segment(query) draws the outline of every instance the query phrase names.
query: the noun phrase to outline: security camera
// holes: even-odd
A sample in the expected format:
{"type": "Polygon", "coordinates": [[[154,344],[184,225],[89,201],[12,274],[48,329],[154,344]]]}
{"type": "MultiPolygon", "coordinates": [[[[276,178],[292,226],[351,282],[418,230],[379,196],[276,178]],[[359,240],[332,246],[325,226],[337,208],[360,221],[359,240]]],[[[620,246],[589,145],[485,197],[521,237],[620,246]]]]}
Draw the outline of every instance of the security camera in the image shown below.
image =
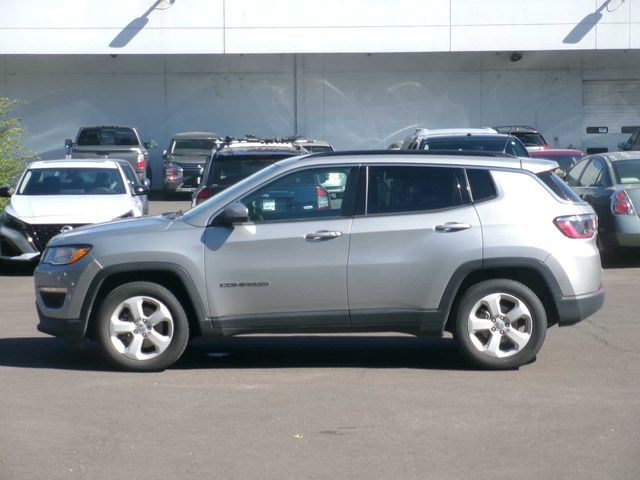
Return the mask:
{"type": "Polygon", "coordinates": [[[513,52],[510,56],[510,61],[515,62],[516,62],[522,59],[523,58],[523,54],[519,52],[513,52]]]}

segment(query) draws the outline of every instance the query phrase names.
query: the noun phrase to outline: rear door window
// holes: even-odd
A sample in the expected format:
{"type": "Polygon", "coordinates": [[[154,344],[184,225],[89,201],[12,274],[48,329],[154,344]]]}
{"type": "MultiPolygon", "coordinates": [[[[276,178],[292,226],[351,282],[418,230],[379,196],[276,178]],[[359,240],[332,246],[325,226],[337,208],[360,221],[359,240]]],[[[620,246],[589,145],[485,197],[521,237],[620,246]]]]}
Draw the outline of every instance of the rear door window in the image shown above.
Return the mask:
{"type": "Polygon", "coordinates": [[[368,183],[367,214],[378,214],[399,213],[438,210],[459,206],[468,201],[462,168],[447,167],[413,166],[369,166],[368,183]]]}
{"type": "Polygon", "coordinates": [[[568,173],[565,178],[565,180],[568,185],[573,187],[578,186],[580,177],[582,173],[590,162],[590,159],[585,159],[572,168],[568,173]]]}
{"type": "Polygon", "coordinates": [[[585,187],[595,187],[604,186],[607,182],[607,177],[605,166],[603,161],[597,158],[596,158],[588,165],[581,177],[578,186],[585,187]]]}

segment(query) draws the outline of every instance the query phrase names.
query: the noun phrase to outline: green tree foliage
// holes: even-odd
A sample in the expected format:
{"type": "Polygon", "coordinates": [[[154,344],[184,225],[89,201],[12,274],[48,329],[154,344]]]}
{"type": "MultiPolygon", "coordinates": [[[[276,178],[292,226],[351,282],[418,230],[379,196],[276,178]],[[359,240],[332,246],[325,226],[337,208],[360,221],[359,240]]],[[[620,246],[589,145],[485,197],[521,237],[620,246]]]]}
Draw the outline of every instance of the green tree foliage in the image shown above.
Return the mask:
{"type": "MultiPolygon", "coordinates": [[[[0,97],[0,186],[13,186],[26,165],[26,164],[35,159],[34,154],[23,147],[23,130],[19,119],[10,116],[17,102],[8,98],[0,97]]],[[[3,211],[9,199],[4,198],[0,198],[0,213],[3,211]]]]}

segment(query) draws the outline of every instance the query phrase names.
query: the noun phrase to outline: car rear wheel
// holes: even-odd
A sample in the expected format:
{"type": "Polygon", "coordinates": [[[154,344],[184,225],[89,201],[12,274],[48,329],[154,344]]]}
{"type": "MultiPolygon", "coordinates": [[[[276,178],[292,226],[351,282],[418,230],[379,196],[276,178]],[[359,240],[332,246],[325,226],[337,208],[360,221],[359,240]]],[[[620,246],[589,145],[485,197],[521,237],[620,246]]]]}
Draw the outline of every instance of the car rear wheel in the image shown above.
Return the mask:
{"type": "Polygon", "coordinates": [[[178,360],[186,347],[189,337],[189,326],[185,312],[177,298],[167,289],[157,284],[148,282],[131,282],[118,287],[108,294],[98,310],[97,325],[99,342],[108,360],[118,368],[134,371],[152,371],[163,370],[178,360]]]}
{"type": "Polygon", "coordinates": [[[512,369],[533,361],[544,341],[547,325],[547,317],[543,304],[535,293],[522,283],[507,279],[496,279],[481,282],[473,286],[462,296],[457,310],[455,330],[456,338],[466,357],[477,367],[489,369],[512,369]]]}

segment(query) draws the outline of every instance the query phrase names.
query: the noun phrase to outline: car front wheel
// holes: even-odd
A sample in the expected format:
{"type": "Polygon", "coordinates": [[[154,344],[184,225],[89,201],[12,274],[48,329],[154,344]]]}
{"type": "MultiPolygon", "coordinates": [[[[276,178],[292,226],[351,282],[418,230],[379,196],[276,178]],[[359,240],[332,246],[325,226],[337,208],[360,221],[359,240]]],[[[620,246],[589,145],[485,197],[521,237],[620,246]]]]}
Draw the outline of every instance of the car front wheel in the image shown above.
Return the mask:
{"type": "Polygon", "coordinates": [[[532,361],[544,342],[547,326],[547,317],[543,304],[535,293],[522,283],[508,279],[496,279],[481,282],[471,287],[461,298],[456,317],[455,334],[462,351],[475,366],[488,369],[513,369],[532,361]]]}
{"type": "Polygon", "coordinates": [[[189,326],[185,312],[177,298],[167,289],[158,284],[147,282],[131,282],[118,287],[108,294],[100,306],[97,319],[98,339],[104,353],[109,361],[118,368],[133,371],[156,371],[165,369],[178,360],[186,347],[189,337],[189,326]]]}

